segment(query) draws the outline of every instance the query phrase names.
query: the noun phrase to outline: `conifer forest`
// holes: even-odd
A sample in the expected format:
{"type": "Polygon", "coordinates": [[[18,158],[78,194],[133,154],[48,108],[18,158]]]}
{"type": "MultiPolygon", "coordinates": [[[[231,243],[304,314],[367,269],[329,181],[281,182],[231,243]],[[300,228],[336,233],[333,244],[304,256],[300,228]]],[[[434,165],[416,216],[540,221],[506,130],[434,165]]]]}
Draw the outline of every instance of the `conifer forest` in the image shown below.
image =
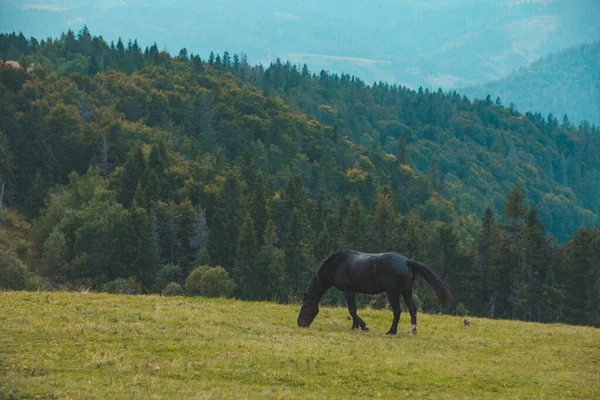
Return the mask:
{"type": "MultiPolygon", "coordinates": [[[[176,57],[154,46],[142,48],[136,40],[109,42],[85,29],[67,32],[55,39],[28,38],[21,34],[0,34],[0,109],[0,288],[21,290],[88,289],[124,293],[162,293],[166,290],[287,303],[298,302],[319,263],[331,252],[342,248],[368,252],[398,252],[428,265],[450,283],[454,297],[452,313],[486,317],[600,326],[600,127],[588,122],[572,123],[567,116],[520,111],[497,96],[473,101],[459,93],[406,88],[381,82],[370,84],[354,76],[315,71],[277,59],[270,65],[250,65],[246,54],[193,54],[182,48],[176,57]],[[15,235],[23,225],[26,236],[15,235]]],[[[422,311],[441,312],[439,302],[428,286],[417,279],[415,300],[422,311]]],[[[386,294],[359,298],[362,306],[386,307],[386,294]]],[[[333,290],[327,294],[326,304],[345,304],[344,295],[333,290]]]]}

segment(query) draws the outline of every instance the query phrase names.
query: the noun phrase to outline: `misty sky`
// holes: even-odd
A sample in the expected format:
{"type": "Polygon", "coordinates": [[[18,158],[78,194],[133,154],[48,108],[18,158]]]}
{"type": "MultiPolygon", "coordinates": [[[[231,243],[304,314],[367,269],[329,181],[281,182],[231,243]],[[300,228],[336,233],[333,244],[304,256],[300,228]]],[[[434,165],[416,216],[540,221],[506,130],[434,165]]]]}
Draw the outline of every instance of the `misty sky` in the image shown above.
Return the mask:
{"type": "Polygon", "coordinates": [[[78,31],[86,24],[93,35],[101,35],[109,42],[120,37],[125,41],[136,38],[143,47],[155,42],[162,48],[176,55],[182,47],[205,58],[210,51],[236,53],[245,52],[251,61],[266,64],[278,57],[300,64],[307,63],[312,72],[324,69],[357,75],[367,81],[382,80],[414,87],[448,88],[461,87],[496,79],[550,52],[600,38],[600,0],[555,1],[549,0],[508,0],[502,1],[480,0],[435,0],[423,2],[387,0],[376,1],[258,0],[231,0],[209,1],[176,0],[168,2],[152,0],[136,1],[112,0],[90,1],[14,1],[0,0],[0,30],[4,32],[19,32],[39,38],[56,37],[68,29],[78,31]]]}

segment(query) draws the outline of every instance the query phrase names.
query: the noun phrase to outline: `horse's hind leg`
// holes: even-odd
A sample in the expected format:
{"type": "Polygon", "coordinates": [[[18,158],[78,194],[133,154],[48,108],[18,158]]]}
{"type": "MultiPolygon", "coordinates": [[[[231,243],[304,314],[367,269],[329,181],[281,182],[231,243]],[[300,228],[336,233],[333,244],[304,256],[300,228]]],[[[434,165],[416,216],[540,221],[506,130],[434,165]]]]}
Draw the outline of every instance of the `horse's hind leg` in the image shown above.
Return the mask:
{"type": "Polygon", "coordinates": [[[399,294],[395,291],[386,291],[390,302],[390,306],[392,307],[394,318],[390,329],[386,334],[397,334],[397,328],[401,313],[401,310],[399,302],[399,294]]]}
{"type": "Polygon", "coordinates": [[[412,336],[416,334],[418,332],[417,325],[417,313],[416,306],[413,299],[412,295],[412,291],[408,291],[408,292],[403,293],[403,296],[410,313],[411,317],[411,325],[412,323],[411,331],[410,335],[412,336]]]}
{"type": "Polygon", "coordinates": [[[353,321],[352,329],[356,329],[361,328],[362,330],[369,331],[365,323],[357,314],[357,309],[355,301],[355,293],[347,291],[348,292],[344,292],[347,301],[348,309],[353,321]]]}

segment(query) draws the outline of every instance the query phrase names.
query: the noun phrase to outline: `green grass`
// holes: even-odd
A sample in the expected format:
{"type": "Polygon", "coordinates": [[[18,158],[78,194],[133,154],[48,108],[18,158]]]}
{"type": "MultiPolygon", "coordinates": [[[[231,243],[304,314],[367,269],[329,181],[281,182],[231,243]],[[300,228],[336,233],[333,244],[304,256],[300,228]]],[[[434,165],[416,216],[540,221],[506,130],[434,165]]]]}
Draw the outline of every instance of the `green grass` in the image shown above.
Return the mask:
{"type": "Polygon", "coordinates": [[[324,307],[309,330],[296,327],[297,306],[195,298],[168,298],[156,296],[121,296],[91,293],[52,293],[0,292],[0,398],[264,398],[268,399],[381,397],[386,398],[600,398],[600,331],[593,328],[471,318],[471,327],[463,328],[459,317],[419,314],[419,335],[408,337],[410,317],[403,312],[397,336],[385,336],[392,317],[390,312],[365,309],[358,312],[372,329],[368,332],[351,331],[346,309],[324,307]]]}

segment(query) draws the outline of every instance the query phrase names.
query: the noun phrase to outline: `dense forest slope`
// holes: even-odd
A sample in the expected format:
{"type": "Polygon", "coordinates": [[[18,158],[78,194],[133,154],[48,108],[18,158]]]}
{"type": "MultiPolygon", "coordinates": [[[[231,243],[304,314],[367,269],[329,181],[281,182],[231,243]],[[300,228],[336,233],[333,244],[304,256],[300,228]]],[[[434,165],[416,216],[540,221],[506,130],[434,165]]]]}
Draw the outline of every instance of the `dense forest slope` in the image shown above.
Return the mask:
{"type": "MultiPolygon", "coordinates": [[[[401,147],[401,158],[410,158],[412,166],[432,179],[433,190],[447,195],[459,215],[478,214],[489,204],[502,212],[504,196],[518,181],[539,209],[541,218],[547,229],[561,241],[565,241],[583,224],[597,223],[600,204],[600,157],[597,151],[600,141],[597,127],[584,124],[578,127],[551,117],[549,121],[537,112],[523,115],[514,109],[495,104],[488,100],[471,102],[455,93],[416,91],[384,84],[368,86],[358,79],[348,76],[331,76],[323,72],[317,77],[312,77],[288,64],[275,63],[265,73],[265,79],[254,83],[267,92],[272,90],[304,112],[317,117],[321,122],[335,127],[340,134],[369,149],[379,149],[388,154],[396,154],[401,147]]],[[[399,198],[408,197],[406,193],[398,193],[399,198]]]]}
{"type": "MultiPolygon", "coordinates": [[[[600,232],[588,226],[599,223],[600,137],[597,127],[572,125],[484,101],[471,101],[454,93],[419,91],[383,84],[368,86],[356,77],[309,73],[308,69],[277,62],[267,68],[250,66],[244,57],[226,53],[203,60],[182,50],[175,58],[153,46],[142,51],[136,42],[109,44],[83,30],[77,36],[70,31],[58,40],[25,39],[22,35],[0,35],[0,52],[18,49],[20,66],[0,65],[0,177],[5,185],[4,204],[15,207],[33,222],[29,258],[3,245],[15,277],[23,261],[49,285],[84,286],[113,290],[129,278],[129,290],[161,291],[169,281],[181,282],[198,265],[222,266],[236,284],[236,295],[245,299],[296,299],[319,259],[338,247],[377,252],[395,250],[429,263],[453,285],[457,304],[481,315],[598,324],[597,294],[600,284],[597,258],[600,232]],[[568,245],[558,247],[545,230],[568,245]]],[[[419,304],[431,310],[439,306],[426,288],[418,288],[419,304]]],[[[3,286],[23,287],[25,280],[16,280],[3,286]]]]}
{"type": "Polygon", "coordinates": [[[500,97],[505,104],[513,103],[519,110],[539,111],[544,115],[552,114],[562,121],[565,114],[572,123],[578,124],[584,120],[591,124],[600,124],[600,40],[592,43],[577,46],[545,57],[530,65],[502,79],[486,84],[460,90],[468,96],[483,99],[490,95],[492,99],[500,97]]]}

